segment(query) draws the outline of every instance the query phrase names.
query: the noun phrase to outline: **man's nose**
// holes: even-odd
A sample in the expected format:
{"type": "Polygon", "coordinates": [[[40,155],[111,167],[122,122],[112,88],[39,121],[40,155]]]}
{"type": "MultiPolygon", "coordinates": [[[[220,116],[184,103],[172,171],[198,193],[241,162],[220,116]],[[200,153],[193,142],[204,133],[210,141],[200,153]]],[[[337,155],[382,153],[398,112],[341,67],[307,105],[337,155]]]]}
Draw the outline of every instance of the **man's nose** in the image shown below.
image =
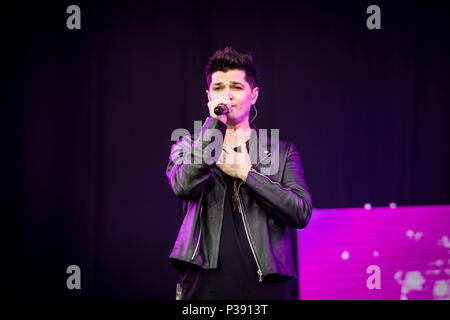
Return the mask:
{"type": "Polygon", "coordinates": [[[229,88],[228,87],[227,95],[231,100],[232,98],[232,90],[229,88]]]}

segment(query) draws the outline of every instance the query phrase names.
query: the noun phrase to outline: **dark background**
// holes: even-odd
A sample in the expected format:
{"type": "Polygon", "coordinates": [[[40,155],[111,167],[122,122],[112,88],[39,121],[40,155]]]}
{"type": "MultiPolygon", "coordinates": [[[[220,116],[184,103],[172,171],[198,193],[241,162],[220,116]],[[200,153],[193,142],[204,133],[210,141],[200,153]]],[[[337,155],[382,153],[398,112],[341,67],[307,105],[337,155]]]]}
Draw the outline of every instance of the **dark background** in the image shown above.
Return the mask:
{"type": "Polygon", "coordinates": [[[174,128],[193,130],[193,120],[203,121],[207,115],[204,70],[208,57],[215,51],[229,45],[241,51],[253,53],[259,76],[258,116],[254,123],[260,128],[279,128],[282,139],[293,141],[299,150],[315,208],[360,207],[369,202],[376,206],[385,206],[393,200],[399,205],[448,204],[450,199],[449,148],[449,67],[448,14],[443,1],[354,1],[238,2],[200,1],[196,2],[152,1],[30,1],[7,5],[3,10],[3,100],[4,160],[2,204],[4,216],[2,227],[4,290],[12,297],[39,298],[77,298],[174,299],[176,277],[168,257],[182,220],[181,203],[171,192],[165,173],[174,128]],[[66,287],[66,267],[72,264],[80,265],[82,273],[82,290],[69,291],[66,287]],[[66,8],[73,3],[81,7],[81,30],[68,30],[66,8]],[[381,7],[381,30],[368,30],[366,8],[373,3],[381,7]]]}

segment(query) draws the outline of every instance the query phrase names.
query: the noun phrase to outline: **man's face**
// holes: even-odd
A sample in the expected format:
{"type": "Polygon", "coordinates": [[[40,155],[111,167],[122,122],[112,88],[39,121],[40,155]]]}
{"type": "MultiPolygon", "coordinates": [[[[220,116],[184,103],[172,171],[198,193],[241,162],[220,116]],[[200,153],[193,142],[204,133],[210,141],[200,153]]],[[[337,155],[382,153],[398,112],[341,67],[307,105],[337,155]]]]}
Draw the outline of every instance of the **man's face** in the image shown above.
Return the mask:
{"type": "Polygon", "coordinates": [[[214,72],[211,77],[211,83],[209,89],[207,92],[209,101],[215,100],[221,97],[227,97],[231,100],[232,107],[230,111],[227,115],[227,123],[236,124],[248,120],[250,109],[252,104],[256,103],[259,91],[258,87],[251,89],[250,85],[245,78],[246,74],[244,70],[234,69],[226,72],[218,71],[214,72]]]}

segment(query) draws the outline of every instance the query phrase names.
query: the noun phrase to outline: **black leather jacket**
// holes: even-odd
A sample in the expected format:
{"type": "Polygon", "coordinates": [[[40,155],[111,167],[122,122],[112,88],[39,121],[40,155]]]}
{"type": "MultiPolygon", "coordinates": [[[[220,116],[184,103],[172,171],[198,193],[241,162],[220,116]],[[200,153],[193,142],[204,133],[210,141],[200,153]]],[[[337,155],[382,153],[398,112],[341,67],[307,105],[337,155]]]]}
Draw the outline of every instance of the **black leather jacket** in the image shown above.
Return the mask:
{"type": "MultiPolygon", "coordinates": [[[[249,145],[250,158],[253,165],[246,180],[241,182],[238,187],[239,203],[246,233],[258,270],[254,270],[260,281],[268,274],[278,274],[293,278],[297,276],[294,264],[288,227],[299,229],[304,229],[311,217],[312,207],[311,197],[306,184],[299,154],[293,144],[276,139],[263,139],[258,130],[252,129],[249,145]],[[259,152],[251,151],[258,146],[259,152]]],[[[207,117],[198,138],[193,140],[188,136],[182,137],[172,145],[170,159],[166,172],[175,195],[183,199],[183,210],[184,218],[174,246],[169,258],[177,268],[177,261],[192,263],[206,269],[217,268],[226,186],[223,180],[224,173],[214,165],[220,153],[209,158],[204,155],[203,151],[211,142],[213,134],[219,132],[225,137],[226,125],[215,118],[207,117]],[[193,157],[200,157],[202,163],[195,162],[193,157]],[[181,160],[190,158],[190,163],[181,160]]]]}

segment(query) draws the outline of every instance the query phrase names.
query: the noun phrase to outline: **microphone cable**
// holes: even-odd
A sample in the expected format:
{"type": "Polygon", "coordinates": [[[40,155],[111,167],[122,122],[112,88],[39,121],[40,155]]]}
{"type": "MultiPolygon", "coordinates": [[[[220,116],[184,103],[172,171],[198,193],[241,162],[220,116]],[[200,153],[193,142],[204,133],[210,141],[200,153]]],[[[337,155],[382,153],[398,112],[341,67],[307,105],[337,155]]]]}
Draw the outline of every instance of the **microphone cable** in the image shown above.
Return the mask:
{"type": "Polygon", "coordinates": [[[255,111],[255,115],[254,116],[250,122],[251,123],[254,121],[257,116],[258,112],[257,111],[256,105],[254,104],[251,106],[254,107],[255,111]]]}

